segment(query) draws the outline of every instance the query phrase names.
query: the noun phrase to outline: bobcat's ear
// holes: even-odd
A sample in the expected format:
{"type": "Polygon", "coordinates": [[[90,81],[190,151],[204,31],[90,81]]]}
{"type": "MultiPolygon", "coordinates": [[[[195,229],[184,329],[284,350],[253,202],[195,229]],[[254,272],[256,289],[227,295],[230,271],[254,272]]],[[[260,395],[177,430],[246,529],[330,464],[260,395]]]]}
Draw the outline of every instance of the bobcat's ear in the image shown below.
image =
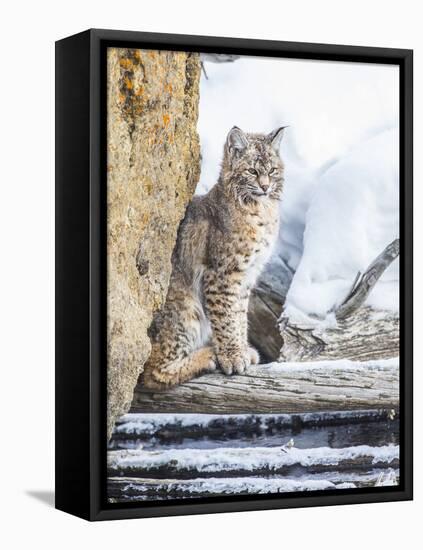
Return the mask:
{"type": "Polygon", "coordinates": [[[248,142],[246,134],[238,127],[234,126],[228,134],[226,142],[227,147],[230,154],[234,150],[238,151],[242,151],[248,146],[248,142]]]}
{"type": "Polygon", "coordinates": [[[280,146],[284,133],[285,128],[289,127],[288,126],[284,126],[276,129],[269,134],[268,134],[267,138],[276,151],[279,151],[280,146]]]}

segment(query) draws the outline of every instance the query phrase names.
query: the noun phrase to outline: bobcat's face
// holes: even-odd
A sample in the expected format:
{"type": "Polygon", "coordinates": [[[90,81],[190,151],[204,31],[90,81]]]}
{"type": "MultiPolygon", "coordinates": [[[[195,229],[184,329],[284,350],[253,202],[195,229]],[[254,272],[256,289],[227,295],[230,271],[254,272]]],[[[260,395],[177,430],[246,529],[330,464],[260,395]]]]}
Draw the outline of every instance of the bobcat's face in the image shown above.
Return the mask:
{"type": "Polygon", "coordinates": [[[267,198],[280,199],[283,185],[283,163],[280,157],[279,148],[283,132],[282,127],[267,135],[257,134],[246,134],[235,126],[229,133],[226,144],[225,153],[229,166],[228,180],[237,198],[244,202],[263,200],[267,198]]]}

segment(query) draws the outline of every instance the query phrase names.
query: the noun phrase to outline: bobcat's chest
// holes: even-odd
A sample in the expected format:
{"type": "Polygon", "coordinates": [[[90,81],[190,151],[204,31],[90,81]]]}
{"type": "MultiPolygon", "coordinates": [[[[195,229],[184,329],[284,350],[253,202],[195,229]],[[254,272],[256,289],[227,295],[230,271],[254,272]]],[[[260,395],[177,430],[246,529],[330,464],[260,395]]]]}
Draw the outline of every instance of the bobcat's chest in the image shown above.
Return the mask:
{"type": "Polygon", "coordinates": [[[245,250],[247,267],[245,271],[244,286],[251,288],[255,283],[257,279],[271,255],[277,238],[278,230],[278,218],[276,213],[270,212],[269,218],[258,221],[254,220],[254,223],[249,227],[251,239],[245,250]]]}

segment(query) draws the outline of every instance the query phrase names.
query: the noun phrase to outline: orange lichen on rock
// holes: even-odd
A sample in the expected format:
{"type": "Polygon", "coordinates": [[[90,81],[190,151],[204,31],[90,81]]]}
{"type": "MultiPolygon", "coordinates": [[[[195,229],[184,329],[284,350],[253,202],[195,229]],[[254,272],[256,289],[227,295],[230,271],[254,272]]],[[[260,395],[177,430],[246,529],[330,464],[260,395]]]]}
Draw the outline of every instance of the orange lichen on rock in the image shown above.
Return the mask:
{"type": "Polygon", "coordinates": [[[119,62],[120,66],[125,69],[129,70],[133,68],[133,62],[131,59],[127,58],[121,58],[119,62]]]}
{"type": "Polygon", "coordinates": [[[169,125],[170,121],[170,116],[168,114],[164,114],[163,117],[163,124],[165,128],[169,125]]]}
{"type": "Polygon", "coordinates": [[[132,56],[135,61],[140,62],[141,60],[141,50],[137,49],[133,49],[135,50],[132,50],[132,56]]]}
{"type": "Polygon", "coordinates": [[[127,76],[126,75],[124,79],[124,83],[125,85],[127,90],[132,90],[133,88],[133,83],[131,79],[127,76]]]}

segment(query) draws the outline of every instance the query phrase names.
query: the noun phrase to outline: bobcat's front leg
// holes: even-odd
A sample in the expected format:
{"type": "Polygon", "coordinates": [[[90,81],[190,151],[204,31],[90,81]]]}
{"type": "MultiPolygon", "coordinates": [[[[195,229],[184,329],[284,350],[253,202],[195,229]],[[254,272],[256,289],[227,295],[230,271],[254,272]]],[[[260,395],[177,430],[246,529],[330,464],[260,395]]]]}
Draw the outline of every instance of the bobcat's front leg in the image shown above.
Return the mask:
{"type": "Polygon", "coordinates": [[[251,365],[252,364],[258,364],[260,359],[259,355],[256,349],[249,345],[248,334],[248,308],[250,296],[250,289],[249,287],[241,297],[241,305],[242,315],[240,315],[240,320],[242,323],[240,327],[242,332],[242,339],[247,347],[251,365]]]}
{"type": "Polygon", "coordinates": [[[246,332],[247,320],[247,312],[242,298],[245,293],[242,288],[242,281],[235,277],[233,281],[229,276],[224,277],[217,271],[210,270],[204,274],[204,291],[206,310],[211,324],[213,345],[218,363],[225,374],[230,375],[234,373],[239,374],[244,373],[246,368],[251,364],[252,358],[248,344],[246,332]]]}

